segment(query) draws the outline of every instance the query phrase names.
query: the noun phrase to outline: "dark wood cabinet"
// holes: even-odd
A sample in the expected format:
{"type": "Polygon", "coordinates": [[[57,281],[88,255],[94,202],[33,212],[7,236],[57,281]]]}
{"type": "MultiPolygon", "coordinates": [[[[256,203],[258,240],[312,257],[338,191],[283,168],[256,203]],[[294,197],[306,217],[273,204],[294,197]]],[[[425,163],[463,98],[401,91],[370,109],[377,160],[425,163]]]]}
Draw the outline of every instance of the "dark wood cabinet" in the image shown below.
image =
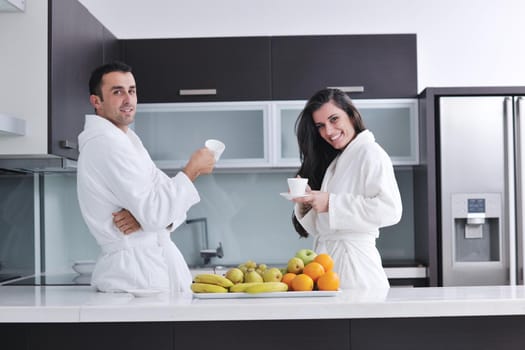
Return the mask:
{"type": "Polygon", "coordinates": [[[157,39],[123,40],[123,59],[133,67],[135,78],[137,82],[139,102],[145,103],[162,102],[240,101],[251,100],[270,100],[270,39],[266,37],[235,37],[233,38],[157,39]]]}
{"type": "Polygon", "coordinates": [[[233,350],[240,349],[260,350],[270,349],[355,350],[454,349],[523,349],[525,334],[522,330],[525,325],[525,317],[521,315],[514,316],[440,317],[375,318],[318,320],[285,320],[153,322],[93,323],[36,323],[0,324],[1,346],[6,349],[78,350],[151,349],[162,350],[185,349],[202,349],[233,350]]]}
{"type": "Polygon", "coordinates": [[[174,324],[174,343],[176,349],[189,349],[198,344],[198,349],[212,348],[217,349],[240,350],[244,349],[257,350],[277,349],[326,350],[339,350],[350,349],[350,335],[349,320],[275,320],[204,322],[183,322],[174,324]]]}
{"type": "Polygon", "coordinates": [[[48,63],[49,67],[48,78],[48,153],[71,159],[78,159],[77,138],[83,127],[85,114],[94,113],[89,100],[88,82],[91,71],[97,66],[108,61],[119,57],[119,48],[117,39],[81,4],[77,1],[65,0],[49,0],[49,18],[48,63]]]}
{"type": "Polygon", "coordinates": [[[35,324],[25,327],[26,337],[19,340],[26,342],[27,347],[18,347],[22,349],[77,350],[110,349],[142,350],[146,349],[165,350],[173,350],[172,327],[169,323],[154,322],[150,323],[101,323],[35,324]]]}
{"type": "Polygon", "coordinates": [[[272,37],[272,98],[281,100],[307,99],[317,91],[326,87],[357,87],[358,92],[362,87],[363,92],[349,93],[353,98],[400,98],[415,97],[417,93],[417,61],[416,34],[404,34],[402,35],[344,35],[322,36],[294,36],[272,37]]]}
{"type": "Polygon", "coordinates": [[[76,350],[152,349],[159,350],[192,349],[242,350],[246,349],[255,350],[275,349],[332,350],[350,350],[350,320],[262,320],[260,321],[232,321],[210,322],[200,321],[182,322],[98,323],[70,323],[0,324],[1,344],[9,349],[76,350]]]}
{"type": "Polygon", "coordinates": [[[123,59],[133,67],[138,87],[139,101],[143,103],[266,100],[301,100],[309,98],[316,91],[327,86],[340,87],[358,86],[363,88],[362,92],[350,95],[357,98],[404,98],[417,96],[417,55],[415,34],[396,35],[349,35],[216,38],[158,39],[123,40],[123,59]]]}

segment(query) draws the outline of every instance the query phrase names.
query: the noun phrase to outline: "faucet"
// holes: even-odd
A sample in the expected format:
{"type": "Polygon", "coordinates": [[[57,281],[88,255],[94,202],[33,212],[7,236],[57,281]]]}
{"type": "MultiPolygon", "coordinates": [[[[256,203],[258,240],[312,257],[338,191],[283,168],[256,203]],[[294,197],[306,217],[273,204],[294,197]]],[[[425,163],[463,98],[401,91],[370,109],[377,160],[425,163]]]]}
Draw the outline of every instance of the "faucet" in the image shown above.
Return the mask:
{"type": "Polygon", "coordinates": [[[212,257],[216,257],[221,258],[225,255],[223,249],[221,241],[218,247],[214,249],[208,249],[209,245],[208,234],[207,222],[207,218],[203,217],[201,218],[197,218],[185,220],[186,224],[198,223],[202,223],[204,236],[204,241],[201,245],[206,247],[206,249],[202,249],[199,251],[200,255],[204,260],[204,265],[208,265],[210,262],[212,257]]]}
{"type": "Polygon", "coordinates": [[[224,254],[221,241],[220,243],[219,241],[219,246],[215,249],[204,249],[200,250],[200,255],[204,260],[204,265],[208,265],[209,264],[212,257],[216,257],[221,258],[225,255],[224,254]]]}

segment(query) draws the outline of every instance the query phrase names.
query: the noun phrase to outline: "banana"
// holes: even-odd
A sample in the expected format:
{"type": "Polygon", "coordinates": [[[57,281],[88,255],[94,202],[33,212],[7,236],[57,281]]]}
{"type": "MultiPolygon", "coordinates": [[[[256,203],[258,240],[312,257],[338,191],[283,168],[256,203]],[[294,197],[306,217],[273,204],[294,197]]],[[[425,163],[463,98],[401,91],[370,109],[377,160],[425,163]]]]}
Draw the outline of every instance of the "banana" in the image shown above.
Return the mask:
{"type": "Polygon", "coordinates": [[[223,276],[215,274],[199,274],[194,277],[194,282],[201,283],[211,284],[220,286],[226,288],[233,286],[233,282],[223,276]]]}
{"type": "Polygon", "coordinates": [[[229,288],[229,291],[235,293],[244,292],[246,288],[247,288],[254,285],[261,284],[261,282],[243,282],[245,283],[240,283],[236,284],[229,288]]]}
{"type": "Polygon", "coordinates": [[[228,292],[228,289],[218,285],[205,283],[192,283],[191,286],[191,290],[195,293],[224,293],[228,292]]]}
{"type": "Polygon", "coordinates": [[[277,292],[284,292],[288,290],[288,286],[286,283],[280,282],[265,282],[263,283],[258,283],[254,285],[247,287],[245,290],[246,293],[256,293],[277,292]]]}

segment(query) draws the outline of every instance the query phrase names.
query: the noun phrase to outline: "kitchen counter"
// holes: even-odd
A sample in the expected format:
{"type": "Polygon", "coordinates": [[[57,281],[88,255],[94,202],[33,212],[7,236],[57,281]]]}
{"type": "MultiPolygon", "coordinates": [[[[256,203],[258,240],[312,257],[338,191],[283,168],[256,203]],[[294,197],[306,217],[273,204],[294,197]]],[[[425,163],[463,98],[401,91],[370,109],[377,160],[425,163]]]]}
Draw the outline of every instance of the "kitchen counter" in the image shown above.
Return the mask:
{"type": "Polygon", "coordinates": [[[161,321],[201,321],[309,319],[412,318],[417,317],[494,316],[525,315],[525,286],[462,287],[422,288],[391,288],[382,292],[344,291],[335,296],[279,298],[221,299],[193,299],[191,295],[177,295],[161,294],[149,297],[137,297],[124,293],[98,293],[88,286],[0,286],[0,322],[6,323],[29,322],[124,322],[161,321]]]}
{"type": "Polygon", "coordinates": [[[525,286],[420,288],[398,287],[381,292],[343,291],[335,296],[313,297],[231,299],[193,299],[191,295],[174,296],[167,294],[141,298],[122,293],[114,294],[98,293],[88,286],[14,286],[0,286],[0,347],[8,349],[78,350],[149,349],[172,350],[176,349],[211,348],[219,350],[264,349],[338,349],[365,350],[394,349],[490,349],[521,350],[525,341],[525,286]]]}

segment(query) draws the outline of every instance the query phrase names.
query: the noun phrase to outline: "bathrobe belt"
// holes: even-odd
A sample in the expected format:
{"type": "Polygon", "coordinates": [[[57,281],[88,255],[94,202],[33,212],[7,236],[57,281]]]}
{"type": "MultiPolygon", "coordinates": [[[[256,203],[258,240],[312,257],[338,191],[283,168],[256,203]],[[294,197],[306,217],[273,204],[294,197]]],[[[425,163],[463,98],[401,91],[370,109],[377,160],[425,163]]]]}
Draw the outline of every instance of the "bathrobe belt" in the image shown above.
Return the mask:
{"type": "Polygon", "coordinates": [[[137,247],[143,248],[148,247],[153,247],[164,246],[168,243],[170,235],[166,234],[166,240],[160,238],[164,235],[153,233],[148,233],[150,234],[135,237],[129,236],[125,236],[121,239],[113,242],[102,245],[101,246],[102,251],[106,254],[110,254],[118,251],[131,249],[137,247]]]}
{"type": "Polygon", "coordinates": [[[338,231],[335,233],[317,235],[315,239],[318,243],[330,241],[336,241],[357,242],[375,244],[376,237],[372,234],[368,233],[359,233],[344,231],[338,231]]]}

